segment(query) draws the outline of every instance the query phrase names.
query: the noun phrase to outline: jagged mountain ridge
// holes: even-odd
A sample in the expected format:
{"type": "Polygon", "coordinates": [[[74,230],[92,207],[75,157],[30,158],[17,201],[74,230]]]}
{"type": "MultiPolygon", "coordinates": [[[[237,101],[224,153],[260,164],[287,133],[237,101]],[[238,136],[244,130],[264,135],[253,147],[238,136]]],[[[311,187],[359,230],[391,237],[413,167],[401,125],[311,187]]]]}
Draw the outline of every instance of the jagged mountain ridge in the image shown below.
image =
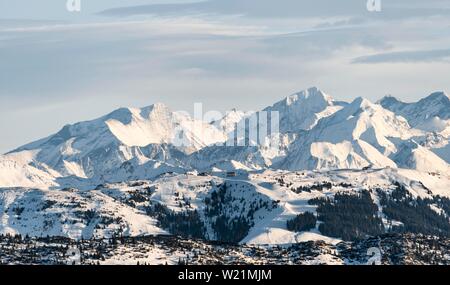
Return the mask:
{"type": "Polygon", "coordinates": [[[417,142],[431,150],[434,154],[438,156],[448,163],[450,163],[450,96],[444,92],[435,92],[417,102],[411,103],[405,103],[391,96],[387,96],[380,100],[379,104],[385,108],[394,112],[406,118],[411,125],[418,129],[424,130],[429,133],[424,139],[422,138],[416,140],[417,142]]]}
{"type": "MultiPolygon", "coordinates": [[[[399,115],[418,109],[421,103],[425,106],[420,110],[432,109],[433,119],[446,120],[449,110],[437,108],[449,97],[443,93],[436,93],[414,104],[405,104],[391,97],[382,99],[379,104],[374,104],[363,98],[357,98],[351,103],[337,101],[317,88],[311,88],[289,96],[262,111],[279,111],[281,133],[278,143],[279,148],[274,150],[264,145],[234,147],[226,146],[224,142],[229,141],[230,129],[242,123],[254,114],[234,110],[218,121],[210,123],[195,120],[183,113],[173,112],[164,104],[156,104],[142,109],[122,108],[98,119],[66,126],[56,134],[19,148],[0,157],[0,187],[28,187],[49,188],[99,184],[103,182],[116,182],[134,179],[150,179],[167,172],[185,172],[191,170],[258,170],[270,168],[278,168],[291,170],[310,169],[327,169],[377,167],[397,167],[448,173],[449,150],[448,137],[444,133],[429,132],[411,127],[409,121],[399,115]],[[429,139],[433,133],[436,139],[429,139]]],[[[416,125],[417,119],[425,116],[422,112],[411,120],[416,125]]]]}
{"type": "Polygon", "coordinates": [[[328,117],[348,104],[347,103],[334,100],[331,96],[327,95],[316,87],[313,87],[291,95],[269,107],[266,108],[262,111],[270,112],[277,111],[280,115],[280,121],[279,126],[281,134],[282,133],[298,132],[302,130],[311,130],[318,122],[322,118],[328,117]]]}
{"type": "Polygon", "coordinates": [[[450,178],[445,156],[449,154],[445,134],[411,127],[407,119],[361,97],[348,104],[336,101],[315,87],[293,95],[263,110],[280,112],[280,148],[275,150],[267,146],[226,146],[232,128],[248,119],[256,113],[233,111],[221,120],[212,123],[196,121],[184,114],[174,112],[160,103],[143,109],[122,108],[98,119],[67,126],[54,135],[19,148],[0,157],[0,233],[20,234],[34,236],[44,235],[80,238],[170,234],[193,238],[249,244],[294,244],[311,240],[323,240],[330,243],[394,232],[411,231],[417,233],[450,235],[448,206],[450,178]],[[307,212],[314,221],[306,227],[303,223],[307,212]],[[346,220],[345,226],[337,227],[335,217],[346,220]],[[176,135],[189,145],[173,143],[176,135]]]}
{"type": "Polygon", "coordinates": [[[119,170],[131,164],[135,169],[152,161],[175,167],[183,165],[182,160],[190,153],[209,145],[225,140],[226,136],[214,127],[204,122],[195,120],[186,115],[170,111],[168,107],[162,104],[155,104],[142,109],[122,108],[98,119],[65,126],[61,131],[45,139],[21,147],[0,157],[0,178],[8,179],[9,173],[18,173],[22,171],[24,175],[22,184],[15,185],[15,180],[1,186],[25,186],[32,187],[34,182],[38,187],[45,183],[58,184],[50,178],[61,178],[73,176],[84,179],[112,175],[113,170],[119,170]]]}
{"type": "Polygon", "coordinates": [[[362,98],[357,98],[350,104],[334,114],[319,121],[316,127],[302,136],[292,143],[291,149],[287,156],[286,160],[282,162],[281,167],[289,170],[304,169],[327,169],[377,167],[375,168],[394,167],[412,168],[424,171],[433,170],[448,173],[448,164],[429,150],[418,145],[414,141],[414,137],[424,136],[424,132],[411,128],[406,120],[402,117],[398,116],[379,105],[362,98]]]}
{"type": "Polygon", "coordinates": [[[406,118],[411,125],[415,127],[421,127],[425,130],[430,131],[441,131],[446,127],[445,121],[450,119],[450,96],[444,92],[436,92],[414,103],[405,103],[392,96],[387,96],[381,99],[378,103],[385,108],[393,112],[406,118]]]}

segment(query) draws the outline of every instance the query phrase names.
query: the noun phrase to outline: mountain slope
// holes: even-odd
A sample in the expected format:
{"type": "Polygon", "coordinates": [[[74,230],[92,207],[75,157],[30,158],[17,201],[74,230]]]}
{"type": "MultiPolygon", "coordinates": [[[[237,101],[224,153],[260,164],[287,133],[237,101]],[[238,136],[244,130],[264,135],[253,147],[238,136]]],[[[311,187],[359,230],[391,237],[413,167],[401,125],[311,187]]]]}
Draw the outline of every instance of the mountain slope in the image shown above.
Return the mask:
{"type": "Polygon", "coordinates": [[[0,186],[31,186],[16,179],[8,178],[9,173],[13,172],[17,173],[24,169],[29,169],[29,176],[42,176],[41,180],[53,180],[50,184],[56,184],[55,179],[59,177],[75,176],[81,178],[94,178],[102,176],[118,168],[125,162],[133,160],[136,167],[150,160],[156,160],[179,165],[183,157],[192,152],[208,145],[217,143],[225,140],[226,136],[214,127],[204,122],[194,120],[184,114],[171,112],[167,107],[161,104],[156,104],[149,107],[140,109],[122,108],[98,119],[65,126],[61,131],[45,139],[26,145],[0,157],[0,164],[5,166],[9,160],[9,171],[2,167],[3,178],[0,182],[0,186]],[[37,164],[45,169],[50,169],[48,175],[35,170],[37,164]]]}
{"type": "Polygon", "coordinates": [[[47,166],[33,161],[35,153],[31,151],[22,151],[22,152],[5,155],[0,155],[0,187],[30,187],[47,188],[56,185],[55,179],[61,175],[47,166]]]}
{"type": "Polygon", "coordinates": [[[347,103],[337,101],[317,88],[313,87],[289,96],[271,106],[256,112],[245,112],[234,110],[228,113],[220,120],[212,123],[217,127],[228,134],[228,144],[233,145],[237,143],[243,146],[235,147],[214,146],[205,148],[193,154],[189,160],[192,167],[201,167],[205,169],[258,169],[265,168],[284,159],[286,150],[293,141],[304,132],[314,128],[320,119],[330,116],[344,107],[347,103]],[[279,118],[278,130],[273,129],[272,120],[279,118]],[[261,117],[267,118],[267,122],[261,123],[261,117]],[[258,122],[257,129],[251,122],[258,122]],[[260,136],[262,131],[266,132],[265,137],[260,136]]]}
{"type": "Polygon", "coordinates": [[[442,131],[446,123],[445,121],[450,119],[450,96],[444,92],[436,92],[414,103],[405,103],[400,101],[394,97],[390,96],[385,97],[378,102],[385,108],[407,119],[411,126],[423,129],[429,131],[442,131]]]}
{"type": "Polygon", "coordinates": [[[25,188],[5,189],[0,190],[0,233],[18,233],[34,236],[63,236],[75,238],[104,237],[123,234],[127,236],[161,234],[168,232],[174,235],[249,244],[290,244],[311,240],[324,240],[334,243],[344,240],[368,236],[367,228],[376,218],[377,234],[406,230],[416,233],[435,234],[441,230],[443,235],[450,236],[450,226],[448,219],[450,200],[450,176],[409,170],[387,168],[382,169],[318,171],[306,171],[296,172],[267,170],[250,173],[246,176],[222,177],[211,175],[182,174],[164,175],[152,181],[144,180],[100,185],[93,190],[83,191],[77,189],[39,190],[25,188]],[[312,213],[316,217],[313,225],[303,230],[296,230],[288,227],[287,222],[306,212],[312,213]]]}
{"type": "MultiPolygon", "coordinates": [[[[444,92],[436,92],[414,103],[404,103],[393,97],[388,96],[379,101],[382,106],[406,118],[410,124],[416,128],[429,132],[424,136],[416,139],[423,146],[431,152],[431,156],[437,155],[440,159],[444,160],[447,164],[450,163],[450,96],[444,92]]],[[[419,161],[424,160],[410,157],[410,163],[416,165],[412,161],[419,161]]],[[[425,148],[414,152],[417,154],[426,152],[425,148]]],[[[446,167],[440,162],[437,162],[441,169],[446,167]]]]}
{"type": "Polygon", "coordinates": [[[313,87],[292,95],[276,103],[272,106],[266,108],[262,111],[271,112],[279,112],[280,121],[279,125],[281,133],[298,132],[304,130],[309,130],[313,128],[321,118],[329,116],[342,108],[347,103],[336,101],[328,95],[315,87],[313,87]]]}
{"type": "Polygon", "coordinates": [[[409,139],[416,135],[421,135],[420,131],[411,129],[405,119],[397,116],[379,105],[374,104],[363,98],[357,98],[350,104],[334,114],[319,121],[316,127],[297,139],[292,145],[285,161],[281,163],[281,167],[294,170],[299,169],[344,168],[361,168],[370,166],[379,167],[395,167],[396,163],[388,157],[398,151],[394,138],[401,141],[409,139]]]}
{"type": "Polygon", "coordinates": [[[336,101],[317,88],[311,88],[286,98],[263,110],[267,112],[279,112],[280,133],[261,133],[264,124],[257,125],[259,131],[250,135],[251,120],[261,116],[261,112],[252,113],[233,110],[220,120],[210,123],[195,120],[181,112],[173,112],[162,103],[143,108],[122,108],[100,118],[65,126],[58,133],[19,148],[0,157],[0,187],[20,187],[61,188],[73,186],[86,190],[99,184],[140,179],[152,179],[166,173],[184,173],[191,170],[207,171],[216,170],[226,171],[241,170],[286,169],[290,170],[313,169],[359,169],[369,167],[399,167],[443,173],[447,172],[450,159],[449,146],[449,110],[442,108],[448,101],[448,96],[443,93],[436,93],[416,103],[410,104],[403,103],[391,97],[384,99],[379,102],[396,112],[389,111],[379,104],[374,104],[363,98],[357,98],[350,104],[336,101]],[[421,130],[411,127],[405,118],[397,116],[395,112],[409,115],[421,130]],[[245,130],[235,130],[236,126],[245,126],[245,130]],[[244,146],[236,146],[237,141],[244,146]],[[237,139],[231,141],[235,134],[237,139]]]}
{"type": "MultiPolygon", "coordinates": [[[[171,234],[184,237],[247,244],[291,244],[311,240],[324,240],[331,243],[405,231],[416,233],[450,236],[449,212],[450,184],[448,125],[443,125],[446,109],[425,120],[419,120],[427,111],[416,114],[420,123],[414,129],[403,116],[360,97],[349,104],[337,102],[315,87],[286,98],[264,110],[280,112],[280,137],[272,134],[260,145],[228,146],[230,131],[258,113],[247,113],[234,110],[221,120],[212,123],[196,121],[185,114],[172,112],[160,103],[142,109],[122,108],[98,119],[66,126],[56,134],[24,146],[0,157],[0,233],[60,236],[75,238],[171,234]]],[[[443,98],[440,94],[421,102],[428,111],[436,109],[443,98]]],[[[392,110],[406,110],[412,107],[391,103],[392,110]]],[[[237,142],[249,141],[247,129],[238,137],[237,142]]],[[[416,106],[417,113],[423,110],[416,106]]]]}
{"type": "Polygon", "coordinates": [[[17,234],[33,236],[63,236],[77,239],[86,238],[103,238],[121,234],[132,236],[136,235],[165,234],[167,233],[156,226],[156,221],[143,213],[131,207],[116,201],[112,198],[97,191],[79,191],[75,189],[69,189],[57,191],[25,189],[1,189],[0,194],[0,234],[17,234]]]}
{"type": "Polygon", "coordinates": [[[397,165],[402,168],[416,169],[424,171],[433,171],[443,173],[450,173],[450,167],[448,163],[437,155],[428,149],[418,144],[413,140],[402,142],[397,153],[392,156],[393,160],[396,161],[397,165]]]}

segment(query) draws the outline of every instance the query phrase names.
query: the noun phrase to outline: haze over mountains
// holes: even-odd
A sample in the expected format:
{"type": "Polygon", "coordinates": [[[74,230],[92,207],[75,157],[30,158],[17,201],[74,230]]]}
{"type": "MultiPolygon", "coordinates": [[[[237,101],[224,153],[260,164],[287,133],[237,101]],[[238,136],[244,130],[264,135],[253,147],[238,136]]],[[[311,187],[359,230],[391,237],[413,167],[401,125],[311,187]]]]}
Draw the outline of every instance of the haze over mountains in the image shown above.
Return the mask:
{"type": "Polygon", "coordinates": [[[442,92],[434,93],[416,103],[403,103],[393,97],[386,97],[376,104],[360,97],[349,103],[337,101],[317,88],[311,88],[286,98],[263,110],[268,112],[279,111],[280,146],[276,151],[264,145],[232,147],[224,145],[230,135],[230,130],[252,114],[236,111],[231,112],[221,120],[210,124],[202,121],[197,121],[185,114],[171,111],[167,106],[159,103],[140,109],[122,108],[98,119],[65,126],[56,134],[21,147],[0,157],[0,187],[55,187],[74,184],[95,184],[141,178],[150,179],[166,172],[207,171],[217,171],[276,169],[290,170],[385,168],[404,168],[448,174],[450,158],[449,152],[450,106],[448,95],[442,92]]]}

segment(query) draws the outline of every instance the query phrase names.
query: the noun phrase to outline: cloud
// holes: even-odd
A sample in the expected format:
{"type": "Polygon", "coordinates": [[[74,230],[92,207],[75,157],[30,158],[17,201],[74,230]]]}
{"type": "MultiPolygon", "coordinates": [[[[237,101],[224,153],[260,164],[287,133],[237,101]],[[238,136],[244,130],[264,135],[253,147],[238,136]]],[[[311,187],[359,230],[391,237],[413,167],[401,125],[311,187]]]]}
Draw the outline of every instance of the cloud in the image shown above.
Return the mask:
{"type": "Polygon", "coordinates": [[[163,2],[166,3],[181,3],[192,2],[196,0],[129,0],[125,1],[121,0],[81,0],[81,13],[73,13],[68,11],[66,7],[67,0],[41,0],[37,1],[23,0],[16,0],[12,1],[4,0],[0,0],[0,19],[17,19],[48,20],[73,21],[79,22],[90,20],[96,17],[94,14],[99,11],[113,7],[121,6],[121,7],[142,5],[146,4],[146,5],[163,2]]]}
{"type": "Polygon", "coordinates": [[[169,4],[160,4],[120,7],[104,10],[98,14],[108,16],[125,17],[130,16],[150,14],[157,15],[201,14],[240,15],[263,18],[278,17],[288,17],[309,16],[307,17],[322,16],[347,15],[351,13],[361,12],[365,11],[365,4],[358,0],[348,0],[342,3],[336,3],[336,1],[324,0],[317,0],[313,2],[304,0],[282,0],[278,1],[266,0],[212,0],[193,3],[169,4]]]}
{"type": "Polygon", "coordinates": [[[403,51],[384,53],[359,57],[354,59],[352,62],[356,64],[366,64],[389,63],[403,63],[426,62],[438,62],[447,61],[450,57],[450,49],[441,49],[439,50],[425,50],[407,51],[403,51]]]}
{"type": "Polygon", "coordinates": [[[382,13],[368,13],[366,6],[366,0],[348,0],[344,1],[326,0],[317,0],[313,1],[305,0],[281,0],[277,1],[269,0],[211,0],[194,3],[168,4],[158,4],[120,7],[104,10],[99,13],[100,15],[118,17],[126,17],[140,15],[159,15],[200,14],[241,15],[258,18],[275,18],[324,17],[342,16],[355,17],[361,17],[384,20],[437,15],[450,15],[450,4],[444,0],[431,0],[427,1],[417,0],[402,0],[390,1],[382,0],[382,13]]]}
{"type": "MultiPolygon", "coordinates": [[[[375,100],[389,93],[408,101],[417,99],[435,90],[448,89],[450,85],[450,64],[446,59],[450,45],[449,17],[435,15],[447,12],[443,1],[427,1],[427,11],[414,0],[383,1],[383,13],[370,13],[365,10],[365,0],[336,1],[272,0],[217,0],[194,4],[153,5],[139,8],[122,8],[106,11],[103,15],[118,15],[72,22],[45,20],[0,20],[0,134],[0,153],[57,130],[66,123],[90,119],[122,106],[139,107],[162,101],[177,110],[191,110],[193,102],[203,102],[206,109],[226,110],[234,107],[242,109],[259,109],[301,89],[318,86],[337,98],[347,100],[360,96],[375,100]],[[378,64],[355,64],[354,63],[390,62],[389,70],[378,64]],[[146,15],[141,17],[122,18],[128,15],[135,15],[135,10],[146,15]]],[[[107,5],[103,1],[102,9],[121,3],[107,5]]]]}

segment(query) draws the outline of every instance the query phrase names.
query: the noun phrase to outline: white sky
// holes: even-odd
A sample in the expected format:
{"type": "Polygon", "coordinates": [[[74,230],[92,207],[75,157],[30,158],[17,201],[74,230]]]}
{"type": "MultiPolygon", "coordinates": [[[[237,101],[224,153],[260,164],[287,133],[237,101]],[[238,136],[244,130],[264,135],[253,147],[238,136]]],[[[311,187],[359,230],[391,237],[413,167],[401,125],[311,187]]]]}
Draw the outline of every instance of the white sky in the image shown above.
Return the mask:
{"type": "Polygon", "coordinates": [[[57,131],[65,124],[95,118],[123,106],[143,107],[161,101],[176,110],[192,111],[194,102],[203,102],[206,108],[222,111],[235,107],[246,110],[260,109],[292,93],[313,86],[317,86],[339,100],[351,100],[359,95],[374,101],[389,93],[406,101],[414,101],[435,91],[450,89],[450,1],[382,0],[382,12],[368,13],[365,0],[336,1],[332,0],[215,0],[191,4],[171,4],[167,1],[132,0],[126,2],[129,7],[123,7],[124,0],[81,0],[83,10],[79,13],[70,13],[65,10],[65,0],[0,0],[0,153],[57,131]]]}

